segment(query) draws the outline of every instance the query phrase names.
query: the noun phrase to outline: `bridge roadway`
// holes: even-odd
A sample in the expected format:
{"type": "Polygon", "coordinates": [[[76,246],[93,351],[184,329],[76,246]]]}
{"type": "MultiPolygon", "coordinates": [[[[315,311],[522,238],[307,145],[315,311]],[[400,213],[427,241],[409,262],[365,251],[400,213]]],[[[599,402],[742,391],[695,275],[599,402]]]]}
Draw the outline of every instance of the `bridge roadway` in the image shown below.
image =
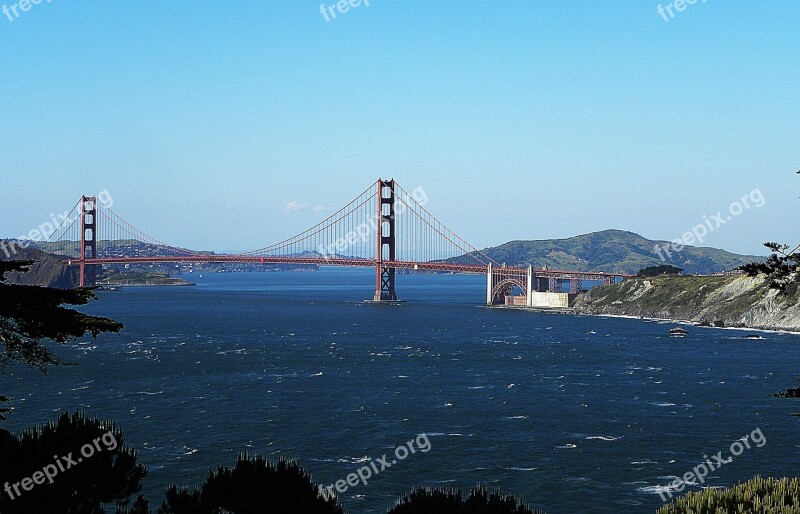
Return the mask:
{"type": "MultiPolygon", "coordinates": [[[[442,262],[386,261],[379,262],[372,259],[360,259],[296,257],[265,257],[241,255],[206,255],[188,256],[161,256],[88,258],[83,262],[87,265],[119,264],[174,263],[222,263],[271,264],[290,264],[349,267],[369,267],[374,268],[378,265],[389,268],[474,274],[486,274],[489,266],[481,265],[470,265],[442,262]]],[[[628,278],[632,275],[614,273],[570,271],[533,268],[536,276],[563,280],[574,279],[601,281],[613,278],[628,278]]],[[[527,273],[529,268],[495,267],[496,271],[527,273]]],[[[68,260],[69,265],[78,264],[79,260],[68,260]]]]}

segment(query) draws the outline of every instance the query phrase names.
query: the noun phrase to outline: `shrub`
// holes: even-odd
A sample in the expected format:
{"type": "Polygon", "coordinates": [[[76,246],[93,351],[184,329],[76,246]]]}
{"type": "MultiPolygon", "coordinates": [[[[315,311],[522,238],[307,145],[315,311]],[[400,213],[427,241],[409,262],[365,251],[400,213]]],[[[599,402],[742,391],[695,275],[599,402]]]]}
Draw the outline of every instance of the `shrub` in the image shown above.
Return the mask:
{"type": "Polygon", "coordinates": [[[670,265],[662,265],[658,266],[654,266],[648,267],[642,269],[638,272],[637,277],[644,278],[654,277],[658,276],[667,275],[679,275],[683,273],[683,269],[670,265]]]}
{"type": "Polygon", "coordinates": [[[503,495],[496,492],[489,493],[486,488],[481,486],[472,490],[467,498],[463,499],[460,489],[420,488],[399,500],[395,507],[389,510],[389,514],[544,514],[539,509],[532,510],[520,500],[518,501],[515,497],[503,495]]]}
{"type": "Polygon", "coordinates": [[[658,510],[656,514],[716,514],[739,513],[786,514],[800,514],[800,478],[784,478],[780,479],[756,477],[750,480],[727,489],[706,489],[696,492],[692,492],[675,500],[658,510]]]}
{"type": "Polygon", "coordinates": [[[64,412],[57,422],[26,430],[19,437],[0,429],[0,488],[8,484],[11,494],[4,490],[0,496],[0,511],[4,514],[103,514],[103,504],[127,505],[131,496],[141,490],[142,479],[146,474],[146,468],[136,463],[136,451],[124,448],[124,435],[112,423],[86,418],[81,412],[70,415],[64,412]],[[86,445],[93,447],[91,457],[82,454],[81,449],[86,445]],[[36,480],[38,475],[39,483],[26,482],[29,490],[21,482],[26,479],[36,480]],[[43,479],[43,472],[46,468],[53,480],[43,479]],[[18,483],[19,495],[12,487],[18,483]]]}
{"type": "Polygon", "coordinates": [[[254,514],[259,513],[312,514],[344,514],[344,510],[335,499],[326,500],[319,495],[317,486],[313,483],[308,473],[296,462],[281,458],[277,464],[271,463],[261,456],[249,456],[245,454],[239,457],[233,470],[221,466],[210,472],[207,481],[199,490],[190,491],[186,488],[179,489],[174,485],[167,490],[166,498],[158,513],[163,514],[254,514]]]}

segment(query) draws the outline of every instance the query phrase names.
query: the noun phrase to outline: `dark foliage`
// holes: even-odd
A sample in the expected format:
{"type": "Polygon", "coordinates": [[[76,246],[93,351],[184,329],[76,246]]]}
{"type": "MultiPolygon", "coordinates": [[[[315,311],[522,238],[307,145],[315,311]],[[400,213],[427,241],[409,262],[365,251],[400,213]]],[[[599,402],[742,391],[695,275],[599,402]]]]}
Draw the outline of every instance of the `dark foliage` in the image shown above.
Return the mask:
{"type": "MultiPolygon", "coordinates": [[[[790,388],[780,392],[769,396],[775,397],[782,398],[800,398],[800,388],[790,388]]],[[[800,375],[798,375],[797,379],[800,383],[800,375]]]]}
{"type": "Polygon", "coordinates": [[[64,363],[43,344],[47,340],[64,343],[80,338],[88,333],[95,337],[104,332],[117,332],[123,328],[121,324],[110,319],[86,315],[62,305],[84,305],[96,298],[92,290],[84,288],[71,290],[64,290],[32,286],[13,285],[2,283],[7,272],[14,271],[25,271],[32,261],[0,261],[0,343],[3,351],[0,355],[0,372],[11,362],[21,362],[38,368],[45,371],[47,366],[64,363]]]}
{"type": "Polygon", "coordinates": [[[654,277],[664,275],[678,275],[682,274],[684,270],[680,268],[670,265],[662,265],[658,266],[652,266],[641,269],[636,276],[645,278],[650,277],[654,277]]]}
{"type": "MultiPolygon", "coordinates": [[[[12,363],[19,362],[47,371],[47,366],[65,364],[45,344],[49,341],[66,343],[82,337],[88,333],[95,337],[104,332],[118,332],[123,326],[119,323],[110,319],[86,315],[63,305],[84,305],[96,297],[91,289],[65,290],[31,286],[13,285],[4,283],[6,273],[26,270],[33,261],[0,261],[0,374],[12,363]]],[[[0,408],[0,420],[5,419],[6,408],[0,408]]],[[[0,403],[6,402],[7,398],[0,396],[0,403]]]]}
{"type": "Polygon", "coordinates": [[[117,510],[116,514],[151,514],[149,507],[149,502],[141,495],[139,495],[133,505],[129,507],[127,506],[119,506],[117,510]]]}
{"type": "MultiPolygon", "coordinates": [[[[789,251],[790,246],[773,242],[768,242],[763,245],[773,252],[765,262],[753,262],[740,267],[746,274],[753,277],[763,275],[767,276],[771,288],[787,293],[790,287],[799,280],[797,272],[800,267],[800,253],[799,255],[800,245],[789,251]]],[[[800,174],[799,170],[796,174],[800,174]]]]}
{"type": "MultiPolygon", "coordinates": [[[[756,262],[745,265],[739,268],[752,277],[764,275],[768,278],[770,288],[775,289],[784,294],[795,293],[798,286],[800,263],[799,245],[790,251],[788,245],[770,242],[763,244],[773,252],[765,262],[761,263],[756,262]]],[[[800,398],[800,388],[790,388],[770,396],[785,398],[800,398]]]]}
{"type": "Polygon", "coordinates": [[[463,498],[459,489],[420,488],[400,500],[395,507],[389,510],[389,514],[544,514],[539,510],[530,508],[515,497],[487,491],[486,487],[479,487],[472,490],[467,498],[463,498]]]}
{"type": "Polygon", "coordinates": [[[198,490],[178,489],[175,485],[168,489],[160,514],[258,514],[262,513],[303,514],[343,514],[345,510],[334,500],[325,500],[319,495],[317,487],[312,481],[308,473],[295,461],[286,461],[282,457],[276,465],[259,456],[241,455],[232,470],[224,467],[211,471],[205,484],[198,490]]]}
{"type": "MultiPolygon", "coordinates": [[[[27,430],[16,437],[6,431],[0,431],[0,488],[8,483],[15,498],[11,498],[5,489],[0,496],[0,511],[4,514],[104,514],[103,504],[116,504],[124,508],[131,496],[141,490],[142,480],[147,470],[136,462],[136,452],[124,447],[124,435],[111,423],[87,418],[78,412],[72,415],[63,413],[56,422],[27,430]],[[29,491],[24,491],[21,481],[43,471],[48,467],[53,480],[43,479],[29,491]],[[86,444],[94,446],[93,455],[87,457],[80,452],[86,444]],[[18,483],[19,496],[14,492],[13,485],[18,483]]],[[[147,503],[141,498],[133,507],[141,509],[128,511],[132,514],[143,514],[147,511],[140,508],[147,503]]]]}
{"type": "MultiPolygon", "coordinates": [[[[5,420],[6,418],[5,414],[9,413],[11,409],[7,407],[0,407],[0,421],[5,420]]],[[[10,400],[8,397],[2,396],[0,394],[0,405],[7,404],[10,400]]]]}
{"type": "Polygon", "coordinates": [[[765,275],[769,280],[769,286],[784,293],[787,293],[791,285],[798,281],[797,272],[800,265],[800,255],[798,252],[799,246],[790,251],[788,245],[770,242],[763,244],[773,252],[765,262],[757,263],[759,262],[750,263],[739,268],[750,276],[756,276],[765,275]]]}

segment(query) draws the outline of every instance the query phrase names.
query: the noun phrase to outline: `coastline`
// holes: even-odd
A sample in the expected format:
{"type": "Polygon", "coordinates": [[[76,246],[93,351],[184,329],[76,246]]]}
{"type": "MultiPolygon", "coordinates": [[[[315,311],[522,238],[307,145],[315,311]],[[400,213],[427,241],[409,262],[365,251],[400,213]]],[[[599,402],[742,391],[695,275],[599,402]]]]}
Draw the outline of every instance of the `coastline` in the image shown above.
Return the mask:
{"type": "Polygon", "coordinates": [[[103,287],[180,287],[195,286],[198,284],[184,280],[181,282],[171,282],[149,283],[128,283],[116,282],[100,283],[96,286],[103,287]]]}
{"type": "Polygon", "coordinates": [[[770,327],[755,327],[741,325],[739,326],[711,326],[689,320],[684,320],[664,318],[626,315],[582,313],[578,312],[575,315],[605,318],[614,318],[631,319],[662,324],[670,324],[683,325],[706,329],[728,330],[737,331],[773,333],[792,335],[800,335],[800,330],[792,330],[784,328],[770,327]]]}
{"type": "Polygon", "coordinates": [[[682,324],[703,327],[789,333],[800,333],[800,295],[796,290],[785,296],[770,288],[764,277],[732,276],[662,276],[650,278],[637,277],[612,285],[595,287],[578,297],[572,305],[578,314],[635,318],[659,322],[682,324]]]}
{"type": "Polygon", "coordinates": [[[525,311],[549,314],[556,314],[591,317],[606,318],[629,319],[655,323],[667,325],[668,324],[689,326],[698,328],[709,329],[727,330],[749,332],[759,332],[776,334],[796,335],[800,335],[800,329],[794,330],[783,327],[773,327],[738,325],[722,326],[712,326],[695,321],[684,319],[644,316],[621,314],[601,313],[583,312],[580,310],[572,307],[568,308],[553,308],[497,305],[488,308],[525,311]]]}

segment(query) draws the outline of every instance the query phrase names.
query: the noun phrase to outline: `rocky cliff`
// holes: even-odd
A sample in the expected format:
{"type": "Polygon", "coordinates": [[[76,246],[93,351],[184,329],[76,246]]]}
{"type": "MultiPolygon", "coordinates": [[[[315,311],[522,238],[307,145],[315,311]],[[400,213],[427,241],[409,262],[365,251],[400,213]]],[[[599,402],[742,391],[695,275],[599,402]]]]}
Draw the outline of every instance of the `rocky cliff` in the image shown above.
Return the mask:
{"type": "Polygon", "coordinates": [[[31,248],[25,248],[14,246],[16,252],[7,254],[0,250],[0,260],[30,260],[35,261],[27,273],[7,273],[6,278],[8,283],[15,284],[45,286],[64,289],[76,288],[78,284],[78,271],[76,267],[67,266],[66,258],[62,258],[31,248]]]}
{"type": "Polygon", "coordinates": [[[623,283],[597,287],[576,299],[574,307],[577,312],[587,314],[627,315],[654,318],[684,320],[705,324],[776,330],[800,331],[800,288],[794,286],[787,296],[770,289],[764,279],[744,276],[685,276],[630,279],[623,283]]]}

